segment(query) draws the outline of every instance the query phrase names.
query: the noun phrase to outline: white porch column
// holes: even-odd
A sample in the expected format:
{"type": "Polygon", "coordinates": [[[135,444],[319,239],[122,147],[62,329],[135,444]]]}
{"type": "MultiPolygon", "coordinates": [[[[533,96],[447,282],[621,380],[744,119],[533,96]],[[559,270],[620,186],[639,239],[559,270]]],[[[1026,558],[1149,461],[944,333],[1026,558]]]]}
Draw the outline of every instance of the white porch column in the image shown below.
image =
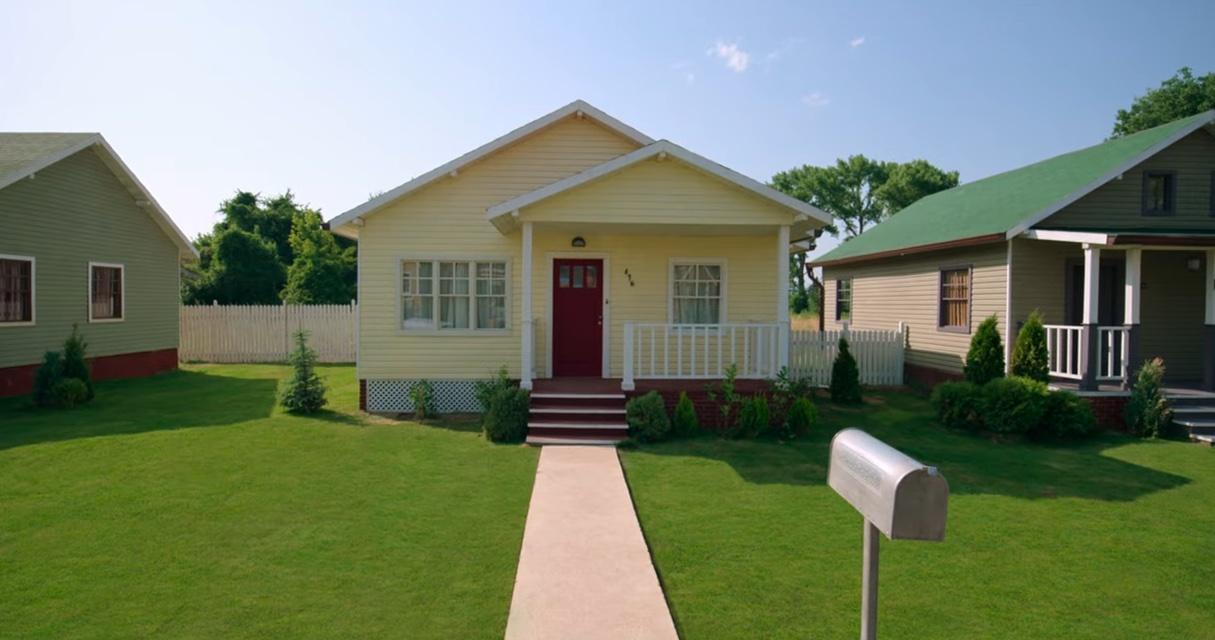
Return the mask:
{"type": "Polygon", "coordinates": [[[1084,256],[1084,277],[1082,319],[1080,360],[1081,364],[1081,374],[1080,389],[1085,390],[1095,390],[1097,386],[1096,379],[1099,361],[1097,324],[1099,320],[1099,308],[1100,248],[1085,244],[1083,248],[1084,256]]]}
{"type": "Polygon", "coordinates": [[[534,362],[534,328],[532,290],[533,246],[533,223],[525,220],[522,224],[522,259],[521,278],[522,282],[521,317],[522,321],[520,386],[524,389],[530,390],[533,386],[534,362]]]}
{"type": "Polygon", "coordinates": [[[1141,295],[1142,249],[1138,248],[1130,248],[1125,251],[1124,320],[1127,330],[1123,356],[1126,374],[1123,380],[1123,388],[1129,388],[1132,377],[1140,365],[1140,317],[1141,295]]]}
{"type": "Polygon", "coordinates": [[[778,280],[777,321],[779,326],[777,370],[789,365],[790,339],[789,285],[790,225],[782,225],[779,230],[777,238],[777,276],[778,280]]]}
{"type": "Polygon", "coordinates": [[[1204,357],[1203,386],[1206,390],[1215,390],[1215,249],[1208,249],[1205,254],[1206,270],[1206,277],[1204,282],[1205,298],[1204,307],[1205,311],[1203,350],[1204,357]]]}

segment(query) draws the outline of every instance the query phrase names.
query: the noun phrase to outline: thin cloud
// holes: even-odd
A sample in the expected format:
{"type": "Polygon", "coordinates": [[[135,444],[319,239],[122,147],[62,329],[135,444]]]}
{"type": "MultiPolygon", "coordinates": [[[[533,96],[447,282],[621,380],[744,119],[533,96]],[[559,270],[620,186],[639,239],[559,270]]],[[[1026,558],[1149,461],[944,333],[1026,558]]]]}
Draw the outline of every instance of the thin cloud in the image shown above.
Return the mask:
{"type": "Polygon", "coordinates": [[[707,51],[708,55],[714,56],[723,61],[727,68],[737,73],[745,72],[750,64],[751,54],[739,47],[737,43],[727,43],[723,41],[719,41],[707,51]]]}
{"type": "Polygon", "coordinates": [[[859,36],[849,41],[849,46],[852,48],[857,48],[865,44],[866,40],[865,36],[859,36]]]}
{"type": "Polygon", "coordinates": [[[682,75],[684,80],[687,85],[691,85],[695,83],[696,79],[696,74],[692,64],[684,61],[671,64],[671,69],[682,75]]]}
{"type": "Polygon", "coordinates": [[[801,102],[806,106],[812,108],[820,108],[830,104],[830,99],[825,96],[820,92],[813,92],[802,97],[801,102]]]}

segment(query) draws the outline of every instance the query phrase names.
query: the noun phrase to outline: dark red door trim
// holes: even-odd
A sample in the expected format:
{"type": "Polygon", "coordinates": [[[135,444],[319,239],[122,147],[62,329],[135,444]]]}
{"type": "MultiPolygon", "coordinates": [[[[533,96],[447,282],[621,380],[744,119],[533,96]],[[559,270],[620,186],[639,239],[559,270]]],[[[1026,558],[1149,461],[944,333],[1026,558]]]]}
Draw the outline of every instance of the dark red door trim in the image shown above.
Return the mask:
{"type": "Polygon", "coordinates": [[[602,373],[604,259],[580,259],[554,259],[551,280],[553,307],[552,322],[553,376],[583,376],[600,377],[602,373]]]}

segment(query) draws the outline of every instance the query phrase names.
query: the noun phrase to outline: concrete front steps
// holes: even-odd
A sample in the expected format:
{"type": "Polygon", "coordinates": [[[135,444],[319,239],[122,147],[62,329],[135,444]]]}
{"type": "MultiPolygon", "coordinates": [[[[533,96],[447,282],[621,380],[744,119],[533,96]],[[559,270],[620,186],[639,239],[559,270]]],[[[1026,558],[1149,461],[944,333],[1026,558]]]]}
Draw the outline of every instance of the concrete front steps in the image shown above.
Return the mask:
{"type": "Polygon", "coordinates": [[[1173,423],[1186,430],[1191,440],[1209,445],[1215,445],[1215,394],[1195,392],[1185,393],[1166,393],[1173,410],[1173,423]]]}
{"type": "Polygon", "coordinates": [[[618,392],[545,391],[539,385],[531,395],[531,405],[529,413],[527,443],[541,445],[614,445],[628,437],[627,424],[625,418],[625,394],[618,392]]]}

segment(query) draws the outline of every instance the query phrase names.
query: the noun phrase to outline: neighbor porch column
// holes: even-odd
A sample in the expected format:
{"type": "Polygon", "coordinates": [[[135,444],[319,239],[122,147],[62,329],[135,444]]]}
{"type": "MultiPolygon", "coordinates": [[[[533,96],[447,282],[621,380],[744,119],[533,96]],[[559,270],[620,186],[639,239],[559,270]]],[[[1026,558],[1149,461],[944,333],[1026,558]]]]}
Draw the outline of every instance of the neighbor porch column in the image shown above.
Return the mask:
{"type": "Polygon", "coordinates": [[[1131,380],[1140,363],[1140,309],[1141,293],[1142,249],[1138,248],[1132,248],[1125,251],[1124,320],[1127,330],[1126,351],[1123,355],[1123,360],[1126,366],[1127,375],[1123,380],[1123,388],[1129,388],[1131,380]]]}
{"type": "Polygon", "coordinates": [[[532,305],[532,281],[533,223],[525,220],[522,224],[521,313],[522,325],[520,386],[524,389],[531,390],[533,385],[534,353],[534,325],[532,305]]]}
{"type": "Polygon", "coordinates": [[[790,335],[789,291],[790,277],[789,263],[790,249],[790,226],[782,225],[779,229],[777,240],[777,277],[778,287],[776,317],[779,326],[777,370],[789,365],[790,335]]]}
{"type": "Polygon", "coordinates": [[[1208,249],[1205,256],[1206,268],[1206,277],[1204,283],[1205,297],[1204,330],[1203,349],[1203,389],[1215,391],[1215,249],[1208,249]]]}
{"type": "Polygon", "coordinates": [[[1100,257],[1101,252],[1099,248],[1087,244],[1083,246],[1084,258],[1084,277],[1081,340],[1083,350],[1080,355],[1081,369],[1080,390],[1094,390],[1098,387],[1096,379],[1099,361],[1097,324],[1099,317],[1098,299],[1099,295],[1100,257]]]}

